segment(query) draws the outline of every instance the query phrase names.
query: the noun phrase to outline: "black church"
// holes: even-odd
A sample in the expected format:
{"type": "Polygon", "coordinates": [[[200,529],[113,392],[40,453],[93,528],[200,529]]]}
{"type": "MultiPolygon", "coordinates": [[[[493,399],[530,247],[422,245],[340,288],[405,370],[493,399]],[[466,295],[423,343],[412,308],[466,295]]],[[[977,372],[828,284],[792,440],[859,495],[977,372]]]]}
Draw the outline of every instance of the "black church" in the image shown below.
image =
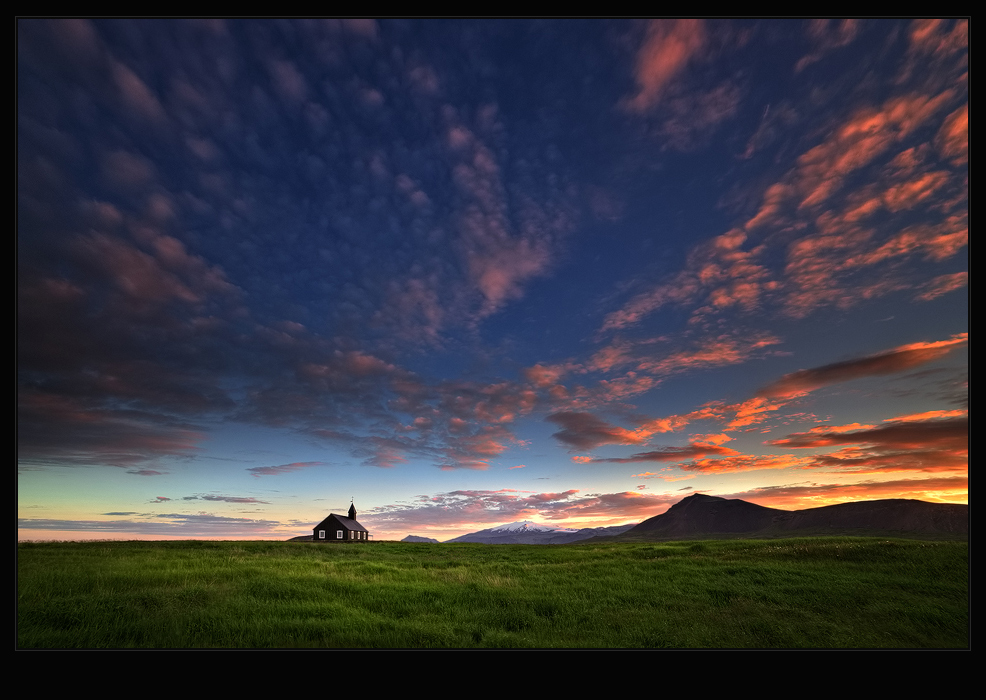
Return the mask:
{"type": "Polygon", "coordinates": [[[356,511],[355,506],[351,504],[347,517],[335,514],[330,515],[314,527],[312,541],[317,542],[352,542],[369,540],[369,531],[356,521],[356,511]]]}

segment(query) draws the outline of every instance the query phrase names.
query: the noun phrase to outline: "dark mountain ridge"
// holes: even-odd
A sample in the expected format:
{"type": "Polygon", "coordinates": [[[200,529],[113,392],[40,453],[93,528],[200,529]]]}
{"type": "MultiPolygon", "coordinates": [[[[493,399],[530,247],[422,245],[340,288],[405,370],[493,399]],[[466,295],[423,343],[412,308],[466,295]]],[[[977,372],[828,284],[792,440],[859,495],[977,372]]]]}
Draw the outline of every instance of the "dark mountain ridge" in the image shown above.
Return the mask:
{"type": "Polygon", "coordinates": [[[894,499],[854,502],[793,511],[788,511],[761,506],[738,499],[729,499],[701,494],[693,494],[674,505],[667,512],[644,521],[625,533],[624,537],[670,538],[734,534],[772,536],[801,532],[865,530],[894,532],[968,534],[968,504],[942,504],[906,499],[894,499]]]}

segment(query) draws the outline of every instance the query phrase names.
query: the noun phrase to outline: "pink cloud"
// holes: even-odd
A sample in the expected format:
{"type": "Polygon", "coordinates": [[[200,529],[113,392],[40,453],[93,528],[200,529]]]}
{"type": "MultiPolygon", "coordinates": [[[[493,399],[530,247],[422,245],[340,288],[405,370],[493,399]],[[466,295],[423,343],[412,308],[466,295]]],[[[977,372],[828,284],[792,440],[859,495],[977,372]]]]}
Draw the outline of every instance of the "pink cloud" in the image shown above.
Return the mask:
{"type": "Polygon", "coordinates": [[[632,112],[643,112],[656,104],[672,81],[685,70],[689,63],[700,53],[706,42],[704,21],[695,19],[656,19],[649,24],[645,41],[637,56],[636,79],[639,90],[635,96],[625,102],[625,107],[632,112]]]}
{"type": "Polygon", "coordinates": [[[491,525],[526,519],[554,522],[563,527],[576,527],[620,524],[657,515],[678,500],[681,496],[644,494],[639,491],[582,495],[575,489],[554,493],[524,492],[508,489],[494,491],[464,490],[421,497],[417,503],[376,508],[361,514],[361,520],[373,525],[374,529],[393,533],[398,538],[407,532],[429,532],[438,539],[447,539],[466,532],[487,528],[491,525]]]}
{"type": "Polygon", "coordinates": [[[539,388],[547,388],[558,383],[561,377],[568,373],[571,368],[566,365],[545,365],[537,364],[521,371],[526,380],[539,388]]]}

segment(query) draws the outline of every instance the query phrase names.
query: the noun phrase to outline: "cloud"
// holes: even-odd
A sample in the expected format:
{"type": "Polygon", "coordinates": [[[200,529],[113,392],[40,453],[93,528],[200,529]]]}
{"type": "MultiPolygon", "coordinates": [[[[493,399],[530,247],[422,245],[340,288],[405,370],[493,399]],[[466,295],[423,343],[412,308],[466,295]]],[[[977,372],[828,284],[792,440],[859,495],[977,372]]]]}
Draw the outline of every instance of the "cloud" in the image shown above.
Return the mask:
{"type": "Polygon", "coordinates": [[[496,490],[461,490],[420,497],[415,502],[384,506],[361,513],[361,521],[372,524],[376,529],[394,533],[428,530],[437,537],[450,536],[443,533],[484,529],[495,524],[527,519],[553,521],[564,527],[579,527],[622,523],[646,518],[663,511],[679,498],[674,496],[642,493],[638,491],[604,494],[583,494],[574,489],[552,493],[500,489],[496,490]]]}
{"type": "MultiPolygon", "coordinates": [[[[23,465],[102,465],[131,468],[148,464],[163,456],[190,457],[199,452],[204,433],[191,425],[153,414],[134,410],[115,410],[92,406],[87,402],[55,394],[26,389],[19,392],[18,437],[18,462],[23,465]]],[[[154,476],[161,471],[140,469],[130,473],[154,476]]]]}
{"type": "Polygon", "coordinates": [[[18,523],[19,532],[34,532],[53,531],[86,533],[94,535],[101,534],[135,535],[141,537],[151,537],[155,536],[188,538],[199,537],[217,537],[230,538],[243,537],[254,538],[265,537],[282,539],[293,533],[287,525],[278,521],[220,516],[208,513],[187,514],[172,513],[168,514],[144,514],[138,519],[116,520],[64,520],[19,518],[18,523]]]}
{"type": "Polygon", "coordinates": [[[968,446],[968,417],[952,417],[948,418],[925,420],[895,420],[892,424],[847,431],[838,429],[824,430],[816,430],[806,433],[794,433],[783,439],[770,441],[766,444],[791,448],[815,448],[838,445],[855,444],[862,444],[895,449],[915,449],[925,447],[948,447],[949,449],[966,450],[968,446]]]}
{"type": "Polygon", "coordinates": [[[734,229],[695,247],[689,255],[685,269],[674,275],[670,280],[634,297],[620,310],[608,314],[600,331],[615,330],[639,324],[643,318],[666,305],[682,306],[704,304],[702,313],[718,309],[737,308],[741,310],[752,311],[759,308],[763,296],[779,287],[769,270],[757,261],[762,248],[743,249],[748,242],[747,236],[741,229],[734,229]]]}
{"type": "Polygon", "coordinates": [[[916,471],[927,472],[968,472],[968,416],[954,416],[954,412],[929,412],[925,414],[899,417],[879,426],[864,426],[857,430],[845,430],[822,425],[806,433],[797,433],[766,443],[778,447],[802,449],[813,449],[847,445],[837,451],[815,456],[807,467],[832,469],[855,474],[916,471]]]}
{"type": "Polygon", "coordinates": [[[945,503],[968,503],[968,476],[955,476],[951,477],[935,477],[880,481],[871,480],[852,483],[818,483],[763,487],[741,492],[720,495],[724,497],[743,499],[765,506],[791,510],[817,507],[846,502],[892,498],[906,498],[945,503]]]}
{"type": "Polygon", "coordinates": [[[786,402],[760,397],[755,397],[732,405],[717,401],[708,403],[689,413],[642,420],[635,432],[642,437],[649,437],[657,433],[674,432],[682,429],[691,423],[702,420],[711,420],[725,424],[723,429],[734,430],[762,422],[775,412],[783,408],[786,402]]]}
{"type": "Polygon", "coordinates": [[[136,118],[161,123],[165,118],[165,111],[157,97],[144,81],[127,65],[114,61],[112,65],[112,76],[126,109],[132,112],[136,118]]]}
{"type": "Polygon", "coordinates": [[[306,99],[308,91],[307,81],[291,60],[272,60],[268,67],[272,83],[277,91],[284,97],[295,102],[303,103],[306,99]]]}
{"type": "Polygon", "coordinates": [[[575,412],[559,412],[550,415],[545,419],[561,426],[562,430],[553,434],[556,439],[572,448],[585,450],[608,444],[642,444],[646,438],[632,431],[614,426],[599,418],[589,413],[575,412]]]}
{"type": "Polygon", "coordinates": [[[889,149],[892,145],[901,141],[928,120],[954,96],[950,89],[933,96],[913,94],[890,98],[878,108],[862,108],[852,115],[833,136],[800,156],[792,179],[795,197],[801,199],[797,204],[799,209],[821,205],[837,191],[849,175],[865,166],[889,149]]]}
{"type": "Polygon", "coordinates": [[[784,455],[753,455],[736,454],[715,458],[698,458],[690,461],[675,463],[674,468],[687,472],[705,474],[731,473],[752,471],[781,469],[785,470],[805,468],[811,465],[813,458],[784,455]]]}
{"type": "Polygon", "coordinates": [[[703,442],[696,440],[687,446],[681,447],[668,447],[641,453],[633,454],[628,457],[608,458],[595,458],[590,463],[621,463],[654,462],[674,462],[687,459],[704,457],[708,455],[739,455],[736,450],[708,442],[703,442]]]}
{"type": "Polygon", "coordinates": [[[142,189],[153,182],[156,177],[156,168],[149,160],[141,155],[126,151],[120,150],[105,154],[102,161],[102,171],[104,179],[111,185],[124,190],[142,189]]]}
{"type": "Polygon", "coordinates": [[[703,19],[657,19],[650,22],[645,40],[637,56],[635,76],[639,88],[637,94],[624,102],[624,107],[629,111],[638,113],[646,111],[655,105],[669,86],[701,52],[706,43],[706,32],[703,19]]]}
{"type": "Polygon", "coordinates": [[[799,73],[808,66],[823,59],[829,53],[839,48],[845,47],[854,41],[860,33],[862,20],[856,19],[844,19],[840,20],[826,19],[812,19],[807,24],[807,32],[809,39],[813,45],[813,50],[799,60],[795,66],[794,72],[799,73]]]}
{"type": "Polygon", "coordinates": [[[738,111],[742,94],[740,88],[728,82],[723,82],[711,90],[703,92],[689,90],[683,94],[670,97],[662,107],[661,113],[664,118],[656,128],[656,132],[664,141],[664,148],[686,151],[701,145],[714,130],[724,121],[734,116],[738,111]]]}
{"type": "Polygon", "coordinates": [[[917,19],[912,22],[908,38],[910,42],[909,50],[914,53],[928,55],[940,60],[953,54],[965,51],[968,47],[968,20],[964,19],[951,20],[939,19],[917,19]]]}
{"type": "Polygon", "coordinates": [[[312,462],[298,462],[280,465],[248,468],[247,470],[251,475],[255,477],[279,475],[309,468],[315,466],[323,466],[323,462],[314,461],[312,462]]]}
{"type": "Polygon", "coordinates": [[[923,301],[929,301],[955,290],[960,289],[968,285],[968,272],[961,272],[938,276],[931,280],[922,287],[925,291],[915,297],[916,300],[923,301]]]}
{"type": "Polygon", "coordinates": [[[936,144],[942,154],[949,158],[954,166],[963,165],[968,161],[968,146],[969,142],[968,125],[968,105],[964,105],[949,115],[944,122],[936,138],[936,144]]]}
{"type": "MultiPolygon", "coordinates": [[[[955,68],[943,68],[935,81],[898,90],[881,102],[850,90],[844,113],[815,117],[801,106],[785,104],[775,109],[786,129],[810,119],[814,132],[826,135],[795,158],[794,164],[782,177],[763,186],[758,205],[743,223],[693,248],[682,270],[646,287],[604,318],[600,333],[636,327],[657,310],[670,306],[691,309],[691,324],[711,325],[716,316],[777,310],[798,319],[823,306],[847,307],[901,290],[924,286],[930,261],[943,261],[968,245],[967,188],[963,173],[955,170],[967,153],[967,114],[955,104],[963,99],[960,85],[944,76],[956,77],[955,68]],[[935,150],[953,161],[951,169],[936,159],[935,150]],[[932,140],[927,137],[930,126],[939,132],[932,140]]],[[[854,36],[852,25],[844,25],[843,38],[854,36]]],[[[745,157],[752,156],[752,137],[745,157]]]]}
{"type": "Polygon", "coordinates": [[[240,497],[212,494],[187,496],[181,500],[200,500],[215,501],[242,504],[261,504],[268,505],[269,501],[262,501],[252,497],[240,497]]]}
{"type": "Polygon", "coordinates": [[[944,357],[958,346],[967,342],[968,334],[962,333],[944,341],[914,343],[878,354],[831,364],[786,375],[779,380],[757,391],[757,397],[782,397],[793,396],[833,384],[871,376],[878,376],[901,372],[944,357]]]}

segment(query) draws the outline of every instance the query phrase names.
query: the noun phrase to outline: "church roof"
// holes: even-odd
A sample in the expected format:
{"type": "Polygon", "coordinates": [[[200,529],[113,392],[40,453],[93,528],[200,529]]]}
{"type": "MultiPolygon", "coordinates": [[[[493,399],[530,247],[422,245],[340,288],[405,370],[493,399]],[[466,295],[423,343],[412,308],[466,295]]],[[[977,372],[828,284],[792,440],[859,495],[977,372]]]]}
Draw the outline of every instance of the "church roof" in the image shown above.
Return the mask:
{"type": "Polygon", "coordinates": [[[355,520],[345,516],[336,514],[331,514],[316,526],[315,529],[323,528],[327,529],[331,529],[328,524],[331,519],[348,530],[368,532],[369,531],[355,520]]]}

